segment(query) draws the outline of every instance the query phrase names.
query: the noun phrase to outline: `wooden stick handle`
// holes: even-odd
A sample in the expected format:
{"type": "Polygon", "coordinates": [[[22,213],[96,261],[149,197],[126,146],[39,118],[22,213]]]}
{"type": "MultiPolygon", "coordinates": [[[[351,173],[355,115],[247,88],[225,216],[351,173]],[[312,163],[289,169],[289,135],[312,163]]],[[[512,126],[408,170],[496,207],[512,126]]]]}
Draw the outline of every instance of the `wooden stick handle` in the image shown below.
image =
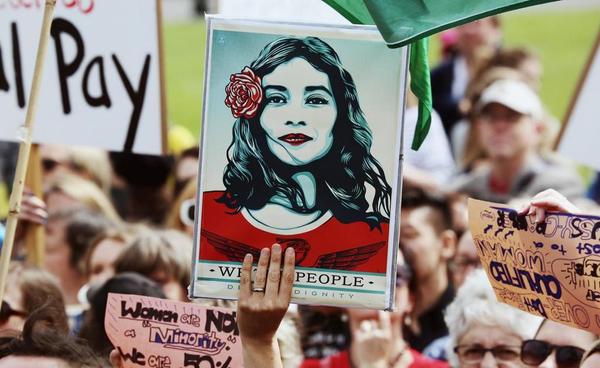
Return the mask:
{"type": "Polygon", "coordinates": [[[0,256],[0,301],[3,300],[8,272],[10,263],[20,208],[31,147],[31,138],[40,86],[42,79],[42,74],[53,15],[56,0],[46,0],[45,5],[42,28],[40,34],[39,44],[37,52],[32,84],[29,96],[26,118],[26,120],[21,132],[22,140],[20,144],[15,177],[9,202],[9,212],[7,220],[5,237],[0,256]]]}

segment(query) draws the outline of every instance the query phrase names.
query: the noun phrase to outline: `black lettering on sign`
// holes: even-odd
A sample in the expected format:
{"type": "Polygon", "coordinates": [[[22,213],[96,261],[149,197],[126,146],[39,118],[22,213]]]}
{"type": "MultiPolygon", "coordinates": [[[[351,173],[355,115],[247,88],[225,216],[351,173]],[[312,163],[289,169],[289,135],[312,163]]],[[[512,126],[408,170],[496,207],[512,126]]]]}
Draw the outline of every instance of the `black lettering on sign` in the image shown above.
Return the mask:
{"type": "Polygon", "coordinates": [[[7,79],[3,62],[3,58],[1,44],[0,46],[0,90],[4,91],[8,91],[9,89],[9,84],[7,79]]]}
{"type": "Polygon", "coordinates": [[[236,312],[229,313],[225,313],[217,311],[215,316],[215,311],[211,310],[206,310],[206,316],[205,331],[209,332],[213,331],[213,326],[219,332],[232,333],[236,336],[240,335],[239,334],[239,330],[236,321],[236,312]]]}
{"type": "Polygon", "coordinates": [[[231,365],[232,358],[228,356],[224,363],[219,362],[215,362],[212,357],[207,355],[203,356],[192,354],[184,353],[184,367],[203,368],[231,368],[230,363],[231,365]],[[201,364],[205,362],[208,364],[201,364]]]}
{"type": "Polygon", "coordinates": [[[113,54],[112,57],[120,77],[133,105],[133,109],[129,124],[129,126],[124,147],[124,152],[131,152],[133,147],[140,118],[144,103],[146,88],[149,73],[151,58],[150,54],[146,56],[143,68],[140,76],[137,91],[133,86],[125,71],[116,55],[113,54]]]}
{"type": "Polygon", "coordinates": [[[54,39],[56,51],[57,63],[63,110],[64,114],[70,114],[71,108],[68,83],[68,79],[75,73],[83,61],[85,50],[85,46],[81,35],[75,26],[70,22],[63,18],[55,18],[51,27],[51,35],[54,39]],[[63,34],[69,35],[76,44],[76,55],[70,62],[66,62],[63,50],[62,37],[63,34]]]}
{"type": "Polygon", "coordinates": [[[19,40],[18,28],[16,22],[13,22],[11,25],[13,56],[13,62],[15,74],[15,82],[17,97],[17,102],[19,107],[24,108],[26,103],[25,96],[25,91],[23,85],[23,75],[22,70],[20,49],[19,40]]]}
{"type": "Polygon", "coordinates": [[[86,68],[84,73],[84,77],[82,83],[82,88],[85,99],[88,104],[93,107],[104,106],[108,108],[111,107],[111,100],[107,89],[105,77],[104,66],[104,59],[100,56],[96,56],[98,57],[93,58],[86,68]],[[97,71],[98,75],[98,79],[100,88],[100,96],[92,96],[89,91],[89,79],[92,69],[96,66],[97,71]]]}
{"type": "Polygon", "coordinates": [[[124,353],[121,348],[121,347],[117,346],[117,348],[124,361],[128,360],[138,365],[144,366],[146,365],[145,358],[144,354],[140,352],[135,348],[133,348],[133,350],[131,354],[127,353],[124,353]]]}
{"type": "Polygon", "coordinates": [[[178,313],[170,310],[163,310],[150,307],[144,307],[141,302],[137,302],[135,309],[127,307],[127,303],[124,299],[121,302],[121,316],[124,317],[131,316],[132,318],[139,319],[152,320],[160,322],[171,323],[178,323],[178,313]]]}

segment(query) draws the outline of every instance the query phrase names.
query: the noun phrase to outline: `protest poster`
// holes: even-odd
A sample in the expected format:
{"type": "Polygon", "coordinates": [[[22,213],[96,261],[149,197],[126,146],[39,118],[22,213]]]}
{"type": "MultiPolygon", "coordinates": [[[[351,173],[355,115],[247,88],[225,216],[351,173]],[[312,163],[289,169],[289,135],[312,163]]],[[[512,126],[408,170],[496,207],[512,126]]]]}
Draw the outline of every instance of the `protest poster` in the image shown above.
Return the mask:
{"type": "Polygon", "coordinates": [[[517,211],[504,205],[469,199],[469,225],[478,255],[499,300],[527,312],[558,322],[600,334],[600,217],[595,216],[548,212],[543,223],[534,224],[529,216],[519,215],[517,211]]]}
{"type": "Polygon", "coordinates": [[[558,152],[563,155],[577,162],[591,167],[600,171],[600,159],[598,155],[590,155],[590,147],[594,147],[596,143],[595,139],[600,133],[600,126],[597,122],[597,119],[600,114],[600,105],[598,102],[598,95],[600,95],[600,29],[597,35],[596,41],[581,77],[575,94],[572,100],[558,140],[558,152]]]}
{"type": "MultiPolygon", "coordinates": [[[[166,118],[164,88],[162,81],[160,1],[143,0],[57,0],[42,80],[33,137],[34,143],[46,143],[91,146],[113,151],[130,151],[147,154],[160,154],[166,150],[166,118]]],[[[44,4],[42,0],[0,0],[0,110],[2,114],[0,125],[0,140],[17,141],[21,135],[20,128],[25,120],[27,100],[32,79],[44,4]]]]}
{"type": "Polygon", "coordinates": [[[243,367],[241,342],[236,320],[236,312],[225,308],[207,307],[197,304],[180,302],[157,298],[123,294],[109,293],[104,324],[107,336],[122,358],[126,368],[135,368],[142,366],[159,368],[180,367],[190,367],[194,368],[207,367],[232,368],[243,367]]]}
{"type": "Polygon", "coordinates": [[[241,262],[245,254],[252,253],[256,263],[261,248],[278,243],[284,248],[293,247],[296,253],[296,278],[291,298],[293,303],[366,307],[383,309],[392,307],[400,189],[402,120],[407,60],[406,49],[388,49],[374,26],[324,25],[236,19],[224,17],[207,17],[207,56],[199,181],[196,211],[195,246],[191,296],[237,299],[241,262]]]}

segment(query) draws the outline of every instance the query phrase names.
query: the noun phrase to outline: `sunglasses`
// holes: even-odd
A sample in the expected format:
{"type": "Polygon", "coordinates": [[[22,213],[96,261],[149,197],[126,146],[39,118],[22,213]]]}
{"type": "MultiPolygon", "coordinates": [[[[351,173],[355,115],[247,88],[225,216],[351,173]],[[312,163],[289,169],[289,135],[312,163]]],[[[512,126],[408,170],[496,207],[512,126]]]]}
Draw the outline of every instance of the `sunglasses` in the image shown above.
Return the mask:
{"type": "Polygon", "coordinates": [[[478,344],[474,345],[460,345],[455,347],[454,351],[458,356],[460,361],[464,364],[473,364],[481,362],[484,358],[486,353],[490,351],[496,360],[504,362],[511,362],[519,359],[519,346],[507,346],[501,345],[490,348],[486,348],[478,344]]]}
{"type": "Polygon", "coordinates": [[[42,167],[45,172],[49,172],[54,170],[55,168],[61,164],[61,163],[55,160],[47,158],[45,158],[41,160],[42,167]]]}
{"type": "Polygon", "coordinates": [[[555,356],[556,364],[558,368],[574,368],[578,367],[585,352],[585,350],[574,346],[561,346],[555,345],[539,340],[527,340],[522,343],[521,352],[521,359],[525,364],[537,366],[547,359],[548,356],[554,351],[556,351],[555,356]]]}
{"type": "Polygon", "coordinates": [[[27,313],[13,309],[8,302],[4,301],[2,301],[0,309],[0,324],[3,324],[7,322],[11,316],[27,317],[27,313]]]}
{"type": "Polygon", "coordinates": [[[180,214],[179,212],[181,222],[185,225],[189,227],[194,227],[195,211],[195,199],[191,198],[183,201],[180,207],[180,214]]]}

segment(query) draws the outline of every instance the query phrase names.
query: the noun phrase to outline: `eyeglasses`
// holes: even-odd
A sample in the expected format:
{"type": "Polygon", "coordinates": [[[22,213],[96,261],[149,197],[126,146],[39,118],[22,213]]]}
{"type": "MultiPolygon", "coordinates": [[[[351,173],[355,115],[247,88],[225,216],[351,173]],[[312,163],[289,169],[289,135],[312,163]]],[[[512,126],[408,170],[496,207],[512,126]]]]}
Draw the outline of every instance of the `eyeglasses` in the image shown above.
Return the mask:
{"type": "Polygon", "coordinates": [[[194,227],[195,211],[195,199],[191,198],[191,199],[184,200],[181,204],[180,209],[180,214],[179,212],[181,222],[185,225],[190,227],[194,227]]]}
{"type": "Polygon", "coordinates": [[[556,351],[555,356],[556,363],[559,368],[574,368],[578,367],[585,352],[585,350],[574,346],[563,346],[555,345],[539,340],[527,340],[522,343],[521,352],[521,359],[525,364],[532,365],[538,365],[545,361],[550,354],[554,351],[556,351]]]}
{"type": "Polygon", "coordinates": [[[454,351],[458,356],[460,361],[465,364],[472,364],[481,362],[487,352],[491,352],[495,359],[499,361],[508,362],[514,361],[519,358],[520,350],[520,346],[509,346],[501,345],[490,348],[486,348],[478,344],[473,345],[460,345],[455,347],[454,351]]]}
{"type": "Polygon", "coordinates": [[[0,309],[0,324],[3,324],[7,322],[11,316],[14,316],[27,317],[27,313],[13,309],[8,302],[4,301],[2,301],[0,309]]]}

